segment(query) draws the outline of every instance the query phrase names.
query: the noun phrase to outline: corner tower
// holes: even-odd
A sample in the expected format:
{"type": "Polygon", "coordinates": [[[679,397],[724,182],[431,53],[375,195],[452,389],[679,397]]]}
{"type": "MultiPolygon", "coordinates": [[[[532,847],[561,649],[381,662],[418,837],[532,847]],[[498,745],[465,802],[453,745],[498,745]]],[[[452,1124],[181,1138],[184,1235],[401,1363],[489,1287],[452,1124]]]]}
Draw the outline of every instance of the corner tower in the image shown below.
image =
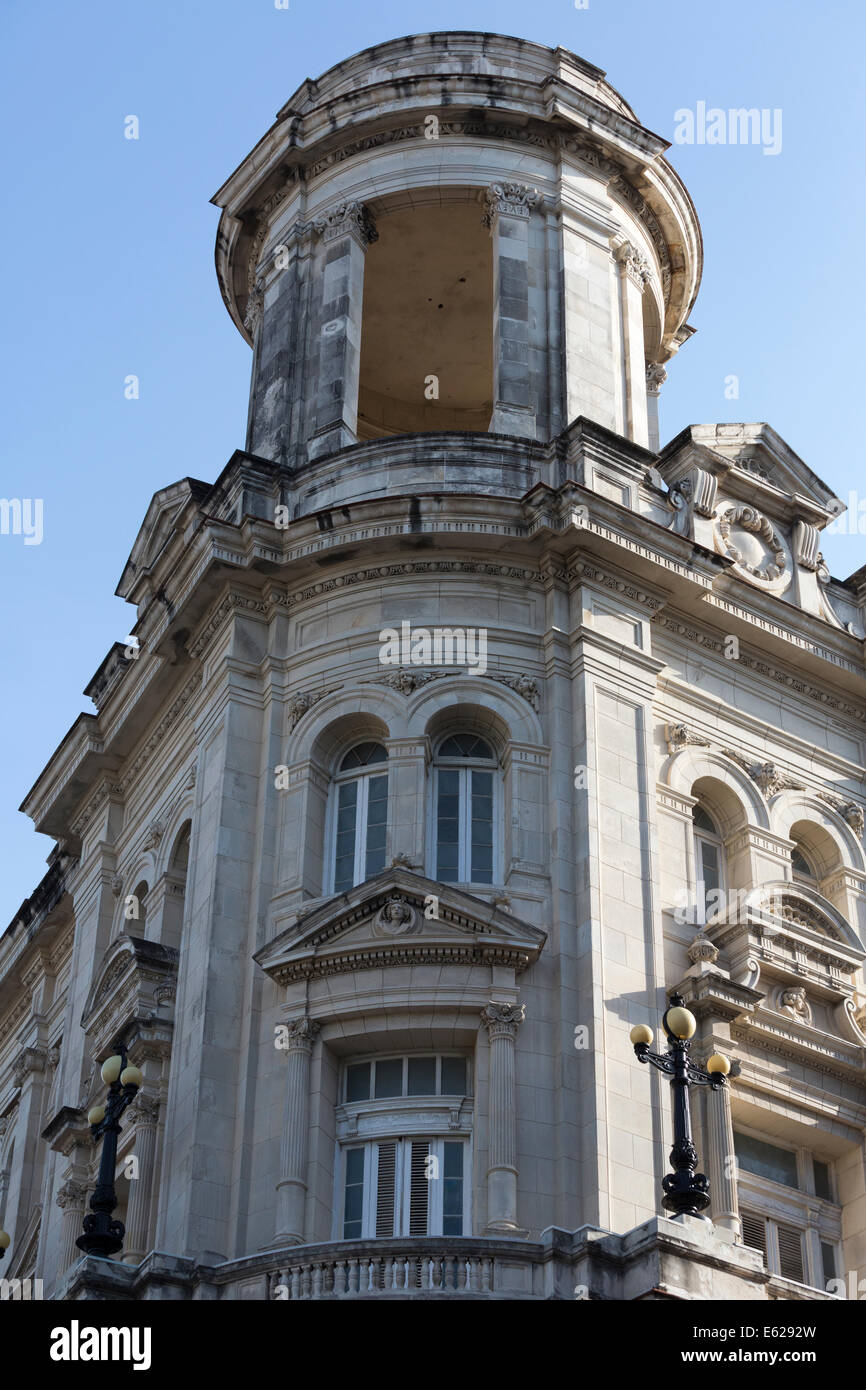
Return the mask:
{"type": "Polygon", "coordinates": [[[691,333],[687,320],[701,274],[701,235],[693,204],[664,155],[669,143],[645,128],[599,69],[568,52],[494,34],[450,33],[408,37],[365,51],[301,86],[278,114],[277,121],[213,198],[222,209],[215,257],[223,296],[237,327],[254,349],[247,449],[291,469],[366,440],[420,433],[490,433],[546,443],[581,415],[643,446],[657,447],[657,396],[666,363],[691,333]]]}

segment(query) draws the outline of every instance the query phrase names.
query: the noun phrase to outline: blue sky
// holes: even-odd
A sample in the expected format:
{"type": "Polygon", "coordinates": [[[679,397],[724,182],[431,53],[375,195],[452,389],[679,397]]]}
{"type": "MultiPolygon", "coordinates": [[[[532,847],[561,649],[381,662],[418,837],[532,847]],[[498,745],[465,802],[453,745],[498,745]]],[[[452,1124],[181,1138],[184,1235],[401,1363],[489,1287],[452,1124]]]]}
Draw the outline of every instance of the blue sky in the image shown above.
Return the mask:
{"type": "MultiPolygon", "coordinates": [[[[461,28],[501,32],[569,48],[602,68],[649,128],[672,140],[677,110],[706,106],[781,109],[783,146],[775,157],[754,146],[676,145],[669,154],[696,202],[705,238],[706,275],[691,321],[699,332],[671,365],[661,399],[662,439],[669,439],[689,422],[766,419],[843,499],[861,487],[863,264],[864,10],[857,4],[737,0],[713,6],[685,0],[591,0],[584,10],[570,0],[353,3],[297,0],[279,11],[272,0],[153,0],[130,6],[111,0],[3,0],[0,16],[0,119],[5,136],[3,240],[5,331],[0,357],[4,402],[0,496],[44,498],[44,538],[39,546],[0,534],[3,748],[0,931],[39,880],[51,845],[16,808],[80,710],[93,708],[81,693],[113,641],[125,638],[135,614],[113,592],[153,491],[187,474],[212,481],[244,438],[251,357],[223,308],[212,264],[218,213],[208,200],[262,134],[299,83],[364,47],[408,33],[461,28]],[[139,116],[140,140],[124,139],[124,117],[139,116]],[[124,378],[139,376],[140,399],[124,399],[124,378]],[[739,400],[725,399],[725,378],[739,378],[739,400]]],[[[832,536],[824,549],[834,574],[844,578],[866,561],[866,534],[832,536]]]]}

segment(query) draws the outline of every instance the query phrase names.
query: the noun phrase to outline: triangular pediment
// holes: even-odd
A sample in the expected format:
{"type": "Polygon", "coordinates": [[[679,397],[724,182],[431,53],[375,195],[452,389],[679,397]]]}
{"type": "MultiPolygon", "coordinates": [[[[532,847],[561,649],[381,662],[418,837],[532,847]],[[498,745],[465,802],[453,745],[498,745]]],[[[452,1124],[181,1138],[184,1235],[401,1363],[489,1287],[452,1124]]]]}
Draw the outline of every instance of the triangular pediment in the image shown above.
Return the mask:
{"type": "Polygon", "coordinates": [[[720,493],[753,506],[774,519],[781,521],[797,518],[820,528],[845,509],[842,502],[770,425],[760,422],[704,424],[688,426],[660,454],[658,470],[671,488],[695,466],[715,476],[720,493]]]}
{"type": "Polygon", "coordinates": [[[151,570],[173,533],[179,517],[190,500],[197,502],[212,489],[209,485],[187,477],[154,493],[116,589],[117,596],[128,599],[139,577],[151,570]]]}
{"type": "Polygon", "coordinates": [[[376,968],[405,962],[455,964],[500,964],[522,972],[537,958],[546,940],[546,932],[512,915],[503,907],[396,866],[346,893],[316,903],[253,957],[268,975],[284,984],[312,976],[376,968]]]}

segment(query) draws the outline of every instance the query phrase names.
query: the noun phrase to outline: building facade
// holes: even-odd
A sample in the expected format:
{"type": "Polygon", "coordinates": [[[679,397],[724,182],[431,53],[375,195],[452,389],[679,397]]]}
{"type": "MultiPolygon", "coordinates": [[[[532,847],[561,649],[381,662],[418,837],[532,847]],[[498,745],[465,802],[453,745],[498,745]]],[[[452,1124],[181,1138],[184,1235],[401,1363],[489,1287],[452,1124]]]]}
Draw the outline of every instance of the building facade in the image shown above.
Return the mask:
{"type": "Polygon", "coordinates": [[[226,308],[253,351],[247,440],[213,484],[185,477],[154,495],[117,589],[136,609],[136,647],[114,646],[86,690],[96,710],[78,717],[21,808],[56,842],[47,875],[0,940],[0,1221],[12,1238],[4,1275],[39,1278],[51,1298],[832,1298],[866,1277],[866,1136],[864,571],[837,582],[820,555],[821,532],[843,505],[768,424],[691,425],[661,447],[656,406],[668,363],[688,338],[703,254],[697,214],[665,151],[596,68],[568,52],[501,36],[460,33],[413,36],[365,52],[304,83],[218,194],[217,272],[226,308]],[[671,1132],[669,1087],[633,1056],[629,1027],[658,1020],[675,986],[699,1021],[694,1055],[722,1051],[735,1061],[729,1087],[694,1097],[695,1140],[712,1189],[712,1225],[659,1214],[671,1132]],[[115,1260],[83,1259],[75,1246],[99,1159],[85,1116],[105,1094],[98,1067],[121,1040],[146,1079],[123,1123],[116,1178],[125,1249],[115,1260]]]}

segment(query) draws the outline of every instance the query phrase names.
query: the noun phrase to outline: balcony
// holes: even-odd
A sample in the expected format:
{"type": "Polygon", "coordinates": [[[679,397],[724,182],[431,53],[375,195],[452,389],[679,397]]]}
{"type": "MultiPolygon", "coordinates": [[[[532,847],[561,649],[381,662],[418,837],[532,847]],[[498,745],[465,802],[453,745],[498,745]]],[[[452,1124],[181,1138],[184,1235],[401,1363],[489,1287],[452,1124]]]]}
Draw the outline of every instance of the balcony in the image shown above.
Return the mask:
{"type": "Polygon", "coordinates": [[[267,1273],[267,1298],[278,1302],[328,1299],[487,1298],[544,1298],[545,1253],[543,1247],[521,1241],[439,1237],[381,1241],[367,1240],[301,1247],[294,1252],[284,1252],[277,1266],[267,1273]]]}

